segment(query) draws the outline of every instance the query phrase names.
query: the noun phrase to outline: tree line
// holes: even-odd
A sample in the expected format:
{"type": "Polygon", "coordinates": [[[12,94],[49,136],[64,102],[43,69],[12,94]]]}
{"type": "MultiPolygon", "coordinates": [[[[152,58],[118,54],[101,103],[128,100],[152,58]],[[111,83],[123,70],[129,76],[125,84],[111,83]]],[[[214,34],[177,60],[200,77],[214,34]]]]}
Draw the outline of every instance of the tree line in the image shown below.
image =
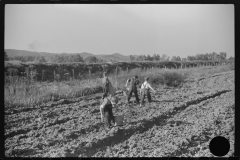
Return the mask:
{"type": "MultiPolygon", "coordinates": [[[[200,60],[205,61],[222,60],[226,60],[227,54],[226,52],[221,52],[218,54],[215,52],[211,52],[213,53],[198,54],[194,56],[187,56],[187,58],[182,58],[179,56],[172,56],[171,60],[170,57],[164,54],[161,56],[158,54],[154,54],[153,56],[147,55],[142,55],[136,56],[130,55],[130,60],[133,61],[189,61],[200,60]]],[[[229,60],[234,60],[234,57],[230,57],[229,60]]]]}
{"type": "Polygon", "coordinates": [[[67,53],[57,54],[58,55],[43,57],[45,56],[20,56],[8,57],[7,53],[5,51],[4,57],[5,61],[12,61],[14,60],[22,62],[28,62],[45,63],[47,62],[52,63],[69,63],[73,62],[90,63],[94,63],[105,62],[104,60],[96,58],[95,56],[90,56],[84,59],[83,58],[80,54],[65,54],[67,53]]]}
{"type": "MultiPolygon", "coordinates": [[[[32,62],[43,63],[47,62],[52,63],[71,63],[75,62],[88,63],[97,63],[106,62],[105,60],[97,58],[98,57],[92,56],[88,57],[84,59],[83,58],[80,54],[68,54],[64,53],[55,55],[50,57],[51,56],[46,57],[42,56],[20,56],[8,57],[7,53],[5,51],[4,54],[4,59],[7,60],[16,60],[22,62],[32,62]]],[[[158,54],[153,54],[153,56],[147,55],[142,55],[136,56],[130,55],[130,61],[191,61],[200,60],[204,61],[221,60],[226,60],[227,55],[226,52],[221,52],[218,54],[215,52],[211,52],[213,53],[198,54],[194,56],[187,56],[187,58],[182,58],[179,56],[172,56],[170,60],[170,57],[164,54],[161,56],[158,54]]],[[[230,57],[229,60],[234,60],[234,57],[230,57]]],[[[111,61],[114,62],[114,60],[111,61]]]]}

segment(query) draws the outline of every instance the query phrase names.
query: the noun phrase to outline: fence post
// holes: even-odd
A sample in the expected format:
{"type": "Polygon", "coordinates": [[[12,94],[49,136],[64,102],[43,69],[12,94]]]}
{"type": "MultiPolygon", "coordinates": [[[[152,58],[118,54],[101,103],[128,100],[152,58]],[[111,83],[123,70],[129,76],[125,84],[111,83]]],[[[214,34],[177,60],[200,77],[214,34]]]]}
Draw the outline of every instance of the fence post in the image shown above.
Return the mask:
{"type": "Polygon", "coordinates": [[[90,83],[91,72],[91,69],[89,69],[89,79],[88,79],[90,83]]]}
{"type": "Polygon", "coordinates": [[[102,65],[103,73],[105,69],[105,67],[106,66],[102,65]]]}
{"type": "Polygon", "coordinates": [[[43,82],[44,74],[44,70],[42,70],[42,80],[43,82]]]}
{"type": "Polygon", "coordinates": [[[33,75],[32,70],[31,68],[30,74],[31,82],[33,79],[33,75]]]}
{"type": "Polygon", "coordinates": [[[74,69],[72,69],[73,77],[73,79],[75,79],[74,76],[75,78],[74,73],[74,69]]]}
{"type": "Polygon", "coordinates": [[[54,71],[54,82],[56,78],[55,75],[56,77],[55,73],[55,69],[54,71]]]}
{"type": "Polygon", "coordinates": [[[177,69],[177,65],[175,63],[174,66],[175,64],[175,69],[177,69]]]}
{"type": "Polygon", "coordinates": [[[27,78],[29,78],[29,68],[28,67],[26,68],[27,78]]]}

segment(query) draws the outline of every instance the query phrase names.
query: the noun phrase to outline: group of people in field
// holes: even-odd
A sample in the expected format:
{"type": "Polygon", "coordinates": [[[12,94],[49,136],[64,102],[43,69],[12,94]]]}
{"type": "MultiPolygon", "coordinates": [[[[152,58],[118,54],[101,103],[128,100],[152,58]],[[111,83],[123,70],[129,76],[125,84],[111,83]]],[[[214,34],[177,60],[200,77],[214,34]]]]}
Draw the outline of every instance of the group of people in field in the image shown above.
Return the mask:
{"type": "MultiPolygon", "coordinates": [[[[117,125],[114,118],[112,110],[112,108],[116,107],[118,102],[118,98],[116,95],[116,90],[112,85],[112,84],[107,76],[106,78],[106,72],[104,72],[103,77],[103,84],[104,92],[102,96],[103,102],[100,106],[100,110],[101,118],[102,121],[105,121],[105,125],[108,129],[112,127],[111,123],[112,121],[114,125],[112,126],[116,126],[117,125]]],[[[135,76],[127,80],[125,87],[125,91],[124,92],[127,97],[127,103],[130,104],[130,100],[132,96],[132,94],[134,94],[136,99],[137,104],[140,104],[140,108],[143,105],[146,95],[149,103],[152,101],[150,92],[150,88],[154,93],[156,92],[151,86],[149,83],[149,78],[147,77],[145,77],[145,79],[144,83],[141,84],[139,80],[137,75],[135,75],[135,76]],[[139,100],[138,92],[138,88],[140,88],[140,98],[139,100]]]]}

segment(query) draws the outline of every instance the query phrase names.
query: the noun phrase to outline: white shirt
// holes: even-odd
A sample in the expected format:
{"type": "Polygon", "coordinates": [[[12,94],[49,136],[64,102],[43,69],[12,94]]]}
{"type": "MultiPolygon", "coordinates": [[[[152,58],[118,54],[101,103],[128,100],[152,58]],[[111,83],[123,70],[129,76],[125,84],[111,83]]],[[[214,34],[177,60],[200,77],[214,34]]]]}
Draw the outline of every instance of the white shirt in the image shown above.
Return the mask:
{"type": "Polygon", "coordinates": [[[150,84],[149,83],[145,81],[141,86],[141,89],[145,88],[146,89],[151,89],[152,88],[150,84]]]}
{"type": "Polygon", "coordinates": [[[127,88],[130,87],[130,79],[128,79],[126,83],[126,86],[127,88]]]}

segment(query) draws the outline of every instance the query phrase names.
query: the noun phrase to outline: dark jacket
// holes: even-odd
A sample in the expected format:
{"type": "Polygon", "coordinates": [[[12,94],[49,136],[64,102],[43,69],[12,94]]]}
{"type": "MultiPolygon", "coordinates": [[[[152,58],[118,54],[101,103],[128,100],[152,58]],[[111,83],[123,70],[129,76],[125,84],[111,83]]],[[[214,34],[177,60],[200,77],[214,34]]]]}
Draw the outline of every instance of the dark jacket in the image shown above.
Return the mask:
{"type": "Polygon", "coordinates": [[[133,91],[137,91],[137,87],[140,85],[140,81],[137,79],[135,79],[134,77],[130,79],[130,89],[133,91]]]}
{"type": "Polygon", "coordinates": [[[112,109],[112,105],[113,104],[109,103],[107,104],[106,104],[103,110],[105,112],[106,112],[110,109],[112,109]]]}
{"type": "Polygon", "coordinates": [[[104,84],[103,87],[103,94],[102,98],[104,98],[108,95],[109,89],[109,82],[108,82],[104,84]]]}

